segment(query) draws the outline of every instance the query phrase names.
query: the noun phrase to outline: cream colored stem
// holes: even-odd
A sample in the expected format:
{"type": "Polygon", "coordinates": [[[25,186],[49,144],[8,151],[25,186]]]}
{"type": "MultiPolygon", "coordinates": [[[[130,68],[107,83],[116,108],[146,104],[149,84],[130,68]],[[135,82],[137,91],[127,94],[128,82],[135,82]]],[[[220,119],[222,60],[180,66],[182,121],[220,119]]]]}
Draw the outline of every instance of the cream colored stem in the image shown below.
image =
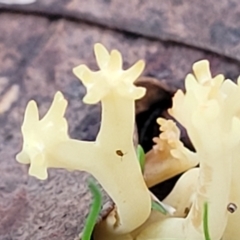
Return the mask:
{"type": "Polygon", "coordinates": [[[171,206],[176,209],[176,210],[173,215],[173,216],[178,217],[186,217],[192,205],[192,202],[194,198],[198,182],[199,174],[199,168],[192,168],[184,173],[179,179],[170,193],[162,202],[171,206]]]}
{"type": "Polygon", "coordinates": [[[80,141],[78,140],[70,139],[68,140],[60,143],[56,145],[51,149],[51,153],[49,153],[48,162],[48,168],[65,168],[71,170],[78,170],[85,171],[89,172],[90,170],[94,165],[95,161],[97,161],[97,159],[93,162],[89,160],[95,158],[95,143],[93,142],[80,141]],[[75,157],[78,156],[77,158],[75,157]]]}
{"type": "Polygon", "coordinates": [[[101,101],[102,105],[102,114],[101,125],[100,130],[97,137],[97,142],[101,143],[104,147],[109,148],[116,148],[126,154],[127,148],[133,144],[133,138],[135,118],[135,113],[134,100],[125,98],[121,98],[113,93],[108,95],[101,101]],[[114,141],[110,140],[114,137],[114,141]]]}
{"type": "Polygon", "coordinates": [[[137,161],[135,153],[133,149],[124,156],[122,157],[118,156],[113,150],[109,148],[109,151],[104,151],[98,146],[102,145],[97,143],[93,144],[86,144],[86,143],[74,140],[69,140],[58,145],[54,151],[54,158],[59,160],[50,167],[63,168],[87,171],[92,174],[109,194],[117,206],[117,218],[119,218],[119,222],[114,220],[109,230],[121,234],[130,232],[145,222],[149,215],[151,206],[149,193],[142,176],[140,168],[137,161]],[[134,169],[134,171],[127,171],[127,169],[134,169]],[[99,159],[106,159],[103,161],[99,161],[99,159]],[[80,157],[76,160],[76,155],[80,157]]]}
{"type": "Polygon", "coordinates": [[[153,224],[138,236],[137,240],[142,240],[158,238],[163,239],[171,238],[191,240],[191,239],[198,240],[203,240],[203,208],[206,201],[209,205],[209,228],[211,239],[220,239],[222,236],[228,220],[227,210],[227,206],[229,202],[231,175],[231,155],[229,151],[224,151],[224,147],[216,149],[207,149],[206,152],[199,153],[199,155],[203,160],[200,167],[200,176],[197,187],[197,192],[195,200],[193,201],[193,205],[187,218],[168,218],[160,221],[153,224]],[[224,159],[225,163],[219,162],[219,159],[224,159]]]}
{"type": "Polygon", "coordinates": [[[239,178],[240,160],[239,155],[240,157],[240,153],[239,146],[237,150],[238,151],[235,151],[233,159],[233,163],[232,170],[233,171],[232,176],[231,186],[230,203],[234,203],[237,207],[236,211],[233,213],[228,212],[229,218],[226,229],[224,233],[223,240],[227,240],[229,239],[234,240],[238,240],[240,235],[240,230],[239,226],[240,218],[240,191],[239,178]]]}
{"type": "MultiPolygon", "coordinates": [[[[205,202],[207,202],[209,206],[209,214],[208,219],[210,235],[212,239],[220,239],[222,236],[228,220],[227,213],[227,206],[229,202],[230,194],[231,175],[232,167],[232,158],[228,151],[222,146],[221,148],[209,150],[204,153],[206,154],[198,154],[203,159],[208,159],[209,161],[203,160],[200,166],[200,170],[199,179],[196,198],[194,202],[190,212],[186,220],[186,222],[194,227],[192,230],[203,231],[202,227],[203,219],[203,207],[205,202]],[[221,159],[226,163],[219,162],[219,159],[221,159]]],[[[190,235],[190,236],[194,238],[195,237],[190,235]]]]}

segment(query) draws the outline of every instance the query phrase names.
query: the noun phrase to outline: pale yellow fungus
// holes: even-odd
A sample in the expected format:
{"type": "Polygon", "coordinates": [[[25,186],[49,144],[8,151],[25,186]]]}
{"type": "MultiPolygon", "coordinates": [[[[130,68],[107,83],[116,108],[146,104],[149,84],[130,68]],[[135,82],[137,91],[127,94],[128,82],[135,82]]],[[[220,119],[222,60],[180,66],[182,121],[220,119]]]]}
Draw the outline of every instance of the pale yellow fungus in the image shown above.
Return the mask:
{"type": "Polygon", "coordinates": [[[81,79],[87,89],[87,93],[83,100],[86,103],[90,104],[94,104],[98,102],[106,97],[110,95],[113,90],[115,95],[129,99],[136,100],[144,96],[146,89],[141,87],[136,87],[133,83],[141,74],[145,66],[144,61],[140,60],[137,63],[127,70],[124,71],[122,68],[122,57],[120,53],[116,50],[111,50],[110,55],[104,46],[100,44],[96,44],[94,48],[97,62],[100,70],[96,72],[89,70],[87,66],[83,65],[78,66],[73,69],[74,74],[80,79],[81,79]]]}
{"type": "Polygon", "coordinates": [[[180,131],[177,127],[173,120],[167,120],[160,117],[157,121],[160,126],[160,130],[163,132],[159,136],[153,139],[156,144],[151,151],[148,152],[146,156],[146,162],[144,172],[144,178],[149,188],[187,170],[191,168],[196,166],[199,162],[198,156],[194,153],[185,148],[183,144],[180,140],[180,131]]]}
{"type": "MultiPolygon", "coordinates": [[[[24,121],[22,126],[23,140],[23,148],[21,152],[16,156],[17,160],[21,163],[29,164],[30,162],[29,174],[43,180],[47,178],[47,167],[55,167],[55,159],[52,159],[52,155],[54,156],[50,149],[60,142],[65,141],[69,139],[67,132],[68,128],[66,120],[64,117],[65,111],[67,105],[67,101],[63,97],[62,93],[58,92],[55,95],[53,102],[47,114],[40,120],[37,106],[34,101],[30,101],[27,106],[25,113],[24,121]]],[[[59,166],[56,162],[56,167],[60,167],[59,166]]]]}
{"type": "Polygon", "coordinates": [[[47,168],[64,168],[72,170],[82,170],[91,173],[100,183],[116,204],[115,209],[101,222],[96,226],[94,240],[132,240],[173,239],[200,240],[204,239],[203,230],[203,213],[204,203],[208,202],[209,212],[209,231],[212,240],[237,240],[240,235],[240,229],[237,225],[240,221],[240,213],[237,209],[232,215],[228,210],[229,202],[239,207],[240,203],[239,173],[240,165],[240,103],[240,78],[236,84],[220,75],[212,78],[207,60],[193,64],[193,74],[189,74],[185,79],[186,94],[179,89],[173,99],[173,106],[168,112],[185,127],[196,151],[192,152],[186,149],[179,139],[180,133],[174,122],[170,120],[158,119],[162,133],[155,140],[156,145],[151,153],[154,160],[148,159],[144,176],[149,187],[178,173],[189,169],[199,163],[199,169],[191,169],[182,176],[171,193],[164,201],[176,208],[175,216],[166,216],[151,210],[151,196],[144,181],[133,144],[134,120],[134,101],[144,95],[145,89],[134,86],[133,83],[141,73],[145,64],[141,61],[127,70],[122,70],[122,58],[120,53],[114,49],[110,54],[101,44],[96,44],[94,50],[100,70],[94,73],[84,65],[74,68],[74,72],[83,82],[87,89],[84,101],[91,104],[101,101],[102,107],[102,118],[100,130],[95,141],[89,142],[76,140],[69,138],[67,123],[64,117],[67,102],[59,91],[55,96],[54,100],[47,114],[40,121],[36,104],[33,100],[27,106],[22,129],[24,142],[22,151],[17,155],[17,160],[22,163],[30,163],[29,174],[42,179],[47,179],[47,168]],[[154,168],[155,172],[151,170],[151,163],[154,168]]]}
{"type": "Polygon", "coordinates": [[[69,138],[67,132],[67,123],[63,116],[66,108],[67,103],[61,93],[57,93],[55,97],[52,105],[45,117],[41,120],[39,120],[37,107],[34,101],[30,102],[26,110],[22,131],[24,140],[22,152],[17,155],[17,161],[24,163],[30,163],[29,174],[42,179],[47,179],[47,168],[53,167],[87,171],[94,176],[108,193],[116,205],[115,209],[105,220],[103,224],[109,232],[114,232],[114,234],[124,234],[132,231],[146,221],[150,214],[151,208],[151,197],[143,178],[136,154],[133,142],[133,137],[135,117],[134,110],[134,101],[145,94],[144,88],[134,86],[133,82],[136,80],[143,70],[144,66],[144,62],[140,61],[127,70],[122,70],[122,59],[121,55],[118,51],[114,50],[109,54],[107,50],[100,44],[96,44],[94,49],[96,57],[100,70],[94,73],[84,65],[74,68],[74,72],[83,82],[87,89],[87,93],[84,99],[85,102],[93,104],[101,100],[102,108],[102,118],[100,130],[97,136],[96,141],[92,142],[80,141],[69,138]],[[125,154],[119,157],[118,151],[125,154]]]}
{"type": "MultiPolygon", "coordinates": [[[[203,227],[203,206],[206,201],[209,205],[209,228],[211,239],[236,240],[240,237],[240,229],[237,224],[240,220],[240,214],[237,209],[232,215],[227,208],[230,202],[239,207],[240,203],[239,172],[240,166],[239,158],[240,154],[239,146],[240,142],[240,105],[236,104],[240,101],[240,78],[237,85],[229,80],[224,80],[222,74],[212,78],[209,69],[209,65],[207,61],[201,61],[193,65],[194,75],[188,75],[186,78],[186,94],[179,90],[173,98],[173,107],[169,112],[185,127],[196,149],[196,153],[192,153],[185,149],[179,140],[179,131],[173,122],[161,119],[157,121],[161,124],[162,133],[159,138],[155,139],[156,145],[154,151],[161,152],[160,161],[164,161],[164,155],[166,158],[165,166],[176,158],[179,165],[184,160],[189,168],[190,161],[186,161],[186,158],[200,163],[200,168],[192,169],[188,171],[181,177],[173,190],[164,201],[176,208],[175,217],[165,216],[152,212],[149,218],[144,224],[134,231],[124,236],[109,236],[105,230],[107,240],[129,239],[134,240],[167,239],[204,240],[203,227]]],[[[162,173],[170,171],[171,167],[164,170],[158,168],[154,174],[156,177],[158,171],[162,173]]],[[[98,238],[101,240],[105,238],[98,238]]]]}
{"type": "Polygon", "coordinates": [[[223,235],[223,240],[237,240],[240,235],[240,231],[236,224],[240,219],[240,215],[238,211],[231,215],[228,212],[227,207],[229,202],[233,202],[238,206],[240,198],[240,189],[238,184],[240,161],[239,157],[240,129],[240,121],[238,116],[240,107],[237,103],[240,101],[240,87],[229,80],[224,80],[222,74],[212,78],[209,69],[209,63],[206,61],[201,61],[193,65],[195,75],[188,75],[186,78],[186,91],[185,95],[180,89],[173,98],[173,107],[169,112],[175,118],[185,127],[192,142],[196,150],[196,154],[200,162],[200,168],[192,174],[187,172],[185,178],[181,178],[179,183],[165,201],[170,204],[175,204],[178,214],[182,214],[184,206],[191,208],[186,218],[168,218],[160,219],[145,229],[138,235],[137,240],[158,239],[176,238],[174,239],[200,240],[204,239],[203,230],[203,210],[204,202],[208,202],[209,206],[209,228],[211,239],[221,239],[223,235]],[[183,190],[185,185],[186,189],[179,197],[179,189],[183,190]]]}

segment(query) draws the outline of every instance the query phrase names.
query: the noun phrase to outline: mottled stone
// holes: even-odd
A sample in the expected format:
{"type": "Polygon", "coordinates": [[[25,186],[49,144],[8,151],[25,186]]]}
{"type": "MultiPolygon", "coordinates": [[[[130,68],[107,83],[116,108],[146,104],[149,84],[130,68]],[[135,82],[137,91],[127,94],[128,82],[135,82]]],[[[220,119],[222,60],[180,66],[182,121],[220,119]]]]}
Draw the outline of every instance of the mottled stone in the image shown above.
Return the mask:
{"type": "Polygon", "coordinates": [[[90,0],[86,1],[76,0],[37,0],[35,3],[27,5],[7,5],[1,4],[0,9],[6,9],[45,14],[50,18],[61,17],[77,19],[129,32],[165,41],[172,41],[203,49],[206,49],[225,56],[240,60],[240,52],[239,48],[240,40],[240,2],[237,0],[221,0],[217,2],[205,0],[198,1],[184,0],[171,0],[158,2],[158,0],[145,1],[141,0],[131,0],[127,2],[120,0],[111,1],[109,0],[90,0]]]}

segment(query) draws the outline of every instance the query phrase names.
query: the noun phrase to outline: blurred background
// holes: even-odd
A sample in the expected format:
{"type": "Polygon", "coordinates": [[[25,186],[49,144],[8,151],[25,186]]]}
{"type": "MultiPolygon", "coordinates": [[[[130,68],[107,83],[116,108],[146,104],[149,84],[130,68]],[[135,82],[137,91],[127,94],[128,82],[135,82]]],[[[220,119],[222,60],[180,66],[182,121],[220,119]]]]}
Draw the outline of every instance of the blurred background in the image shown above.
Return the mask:
{"type": "MultiPolygon", "coordinates": [[[[32,99],[37,101],[41,117],[46,112],[50,105],[56,91],[62,91],[69,103],[66,115],[69,125],[69,133],[72,138],[87,140],[94,140],[98,130],[100,118],[100,105],[86,105],[81,102],[86,91],[81,83],[72,73],[72,68],[80,64],[86,64],[92,69],[97,69],[93,53],[93,45],[98,42],[104,44],[109,50],[118,49],[123,55],[124,67],[128,67],[141,58],[146,61],[146,67],[144,75],[155,79],[167,89],[172,95],[178,88],[184,88],[184,77],[190,72],[193,63],[201,59],[209,59],[213,74],[221,73],[235,81],[240,73],[240,0],[203,0],[199,1],[185,0],[153,0],[149,1],[137,0],[0,0],[0,240],[67,240],[76,239],[83,227],[84,220],[88,212],[91,197],[87,191],[86,182],[87,174],[79,172],[68,172],[64,170],[49,170],[49,178],[44,182],[28,176],[28,167],[21,165],[15,161],[15,155],[20,151],[22,144],[22,139],[20,130],[27,102],[32,99]]],[[[147,121],[149,115],[144,115],[140,120],[140,126],[144,125],[143,121],[147,121]]],[[[140,137],[140,142],[144,145],[145,149],[149,149],[149,145],[140,137]]]]}

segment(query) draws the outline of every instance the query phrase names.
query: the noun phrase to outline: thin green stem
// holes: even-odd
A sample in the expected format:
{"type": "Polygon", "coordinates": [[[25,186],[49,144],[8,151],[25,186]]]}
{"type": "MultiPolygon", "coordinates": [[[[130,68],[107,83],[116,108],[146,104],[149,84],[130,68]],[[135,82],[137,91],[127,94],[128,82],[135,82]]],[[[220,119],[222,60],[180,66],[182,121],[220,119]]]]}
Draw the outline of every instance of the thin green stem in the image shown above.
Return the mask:
{"type": "Polygon", "coordinates": [[[89,214],[86,220],[85,226],[83,230],[82,240],[90,240],[92,235],[93,230],[97,220],[99,214],[101,210],[102,202],[102,196],[101,191],[97,184],[91,179],[88,180],[88,184],[89,190],[90,190],[93,197],[93,201],[91,206],[89,214]]]}
{"type": "Polygon", "coordinates": [[[141,145],[138,145],[137,148],[137,155],[139,162],[142,172],[144,171],[145,161],[145,153],[141,145]]]}
{"type": "Polygon", "coordinates": [[[156,202],[153,200],[152,201],[152,209],[155,210],[159,211],[160,212],[165,215],[168,213],[168,212],[164,206],[160,203],[156,202]]]}
{"type": "Polygon", "coordinates": [[[208,204],[206,201],[204,204],[204,209],[203,220],[203,224],[204,232],[205,240],[211,240],[209,232],[208,223],[208,204]]]}

